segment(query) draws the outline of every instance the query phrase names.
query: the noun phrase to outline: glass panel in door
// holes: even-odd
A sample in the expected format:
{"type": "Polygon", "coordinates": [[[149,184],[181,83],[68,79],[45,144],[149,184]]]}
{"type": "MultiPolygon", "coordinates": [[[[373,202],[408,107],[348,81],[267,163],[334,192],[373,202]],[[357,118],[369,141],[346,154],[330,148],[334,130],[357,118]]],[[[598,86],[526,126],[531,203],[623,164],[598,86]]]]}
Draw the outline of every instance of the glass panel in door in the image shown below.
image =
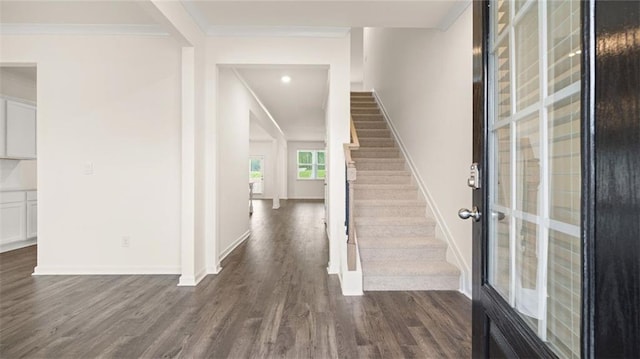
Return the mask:
{"type": "Polygon", "coordinates": [[[499,0],[492,3],[490,57],[490,93],[494,94],[490,103],[489,160],[489,195],[488,282],[513,308],[514,312],[561,358],[578,358],[580,354],[580,290],[581,286],[580,197],[581,190],[580,157],[580,41],[579,1],[556,1],[542,2],[525,0],[508,3],[499,0]]]}
{"type": "Polygon", "coordinates": [[[254,194],[263,194],[264,188],[264,157],[260,156],[254,156],[249,158],[249,182],[253,185],[252,189],[254,194]]]}

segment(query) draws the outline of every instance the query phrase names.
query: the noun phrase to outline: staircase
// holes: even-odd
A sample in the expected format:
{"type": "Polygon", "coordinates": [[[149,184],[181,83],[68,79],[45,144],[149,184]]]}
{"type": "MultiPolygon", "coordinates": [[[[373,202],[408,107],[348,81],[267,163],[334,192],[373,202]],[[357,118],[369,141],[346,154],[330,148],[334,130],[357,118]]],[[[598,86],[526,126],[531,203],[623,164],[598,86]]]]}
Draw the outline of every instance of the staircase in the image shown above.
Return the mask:
{"type": "Polygon", "coordinates": [[[435,223],[433,219],[426,217],[426,203],[420,196],[418,188],[394,139],[372,94],[368,92],[351,92],[351,114],[359,140],[360,149],[352,151],[352,158],[356,162],[357,176],[354,186],[355,209],[353,213],[363,272],[363,289],[371,291],[376,290],[457,290],[459,286],[459,270],[445,260],[447,244],[435,238],[435,223]]]}

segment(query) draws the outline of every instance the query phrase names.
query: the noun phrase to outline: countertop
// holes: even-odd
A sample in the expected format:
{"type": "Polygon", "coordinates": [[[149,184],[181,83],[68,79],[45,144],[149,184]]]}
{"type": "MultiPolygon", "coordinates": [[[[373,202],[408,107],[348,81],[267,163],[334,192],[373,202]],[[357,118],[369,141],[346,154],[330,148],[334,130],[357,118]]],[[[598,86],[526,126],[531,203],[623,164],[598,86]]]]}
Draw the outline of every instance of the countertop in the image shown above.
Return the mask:
{"type": "Polygon", "coordinates": [[[37,189],[35,188],[0,188],[0,192],[9,192],[26,191],[24,192],[31,191],[37,191],[37,189]]]}

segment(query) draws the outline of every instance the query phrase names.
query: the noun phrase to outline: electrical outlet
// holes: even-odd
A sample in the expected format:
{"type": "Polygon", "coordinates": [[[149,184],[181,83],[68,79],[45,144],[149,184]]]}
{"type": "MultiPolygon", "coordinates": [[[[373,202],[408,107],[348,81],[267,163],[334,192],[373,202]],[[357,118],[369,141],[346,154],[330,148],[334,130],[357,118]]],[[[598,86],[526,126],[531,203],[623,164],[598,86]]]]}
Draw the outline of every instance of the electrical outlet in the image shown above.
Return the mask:
{"type": "Polygon", "coordinates": [[[86,175],[93,175],[94,171],[93,166],[93,162],[85,162],[83,168],[83,173],[86,175]]]}
{"type": "Polygon", "coordinates": [[[122,238],[121,245],[123,248],[127,248],[130,247],[130,237],[128,236],[123,236],[122,238]]]}

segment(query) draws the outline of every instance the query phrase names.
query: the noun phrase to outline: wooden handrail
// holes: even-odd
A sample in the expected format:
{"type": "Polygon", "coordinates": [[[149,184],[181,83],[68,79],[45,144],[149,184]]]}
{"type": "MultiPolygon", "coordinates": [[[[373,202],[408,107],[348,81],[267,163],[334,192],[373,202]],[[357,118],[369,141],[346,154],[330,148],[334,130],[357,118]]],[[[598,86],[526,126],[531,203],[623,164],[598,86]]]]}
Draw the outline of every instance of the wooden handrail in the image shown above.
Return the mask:
{"type": "Polygon", "coordinates": [[[347,233],[348,237],[347,244],[347,262],[348,270],[352,271],[356,270],[357,257],[357,247],[354,216],[354,190],[353,186],[356,179],[356,175],[357,173],[355,163],[351,155],[351,151],[359,149],[360,146],[358,137],[353,120],[351,117],[350,122],[350,130],[351,138],[350,143],[344,144],[346,174],[346,178],[348,191],[347,195],[348,207],[348,214],[347,233]]]}

